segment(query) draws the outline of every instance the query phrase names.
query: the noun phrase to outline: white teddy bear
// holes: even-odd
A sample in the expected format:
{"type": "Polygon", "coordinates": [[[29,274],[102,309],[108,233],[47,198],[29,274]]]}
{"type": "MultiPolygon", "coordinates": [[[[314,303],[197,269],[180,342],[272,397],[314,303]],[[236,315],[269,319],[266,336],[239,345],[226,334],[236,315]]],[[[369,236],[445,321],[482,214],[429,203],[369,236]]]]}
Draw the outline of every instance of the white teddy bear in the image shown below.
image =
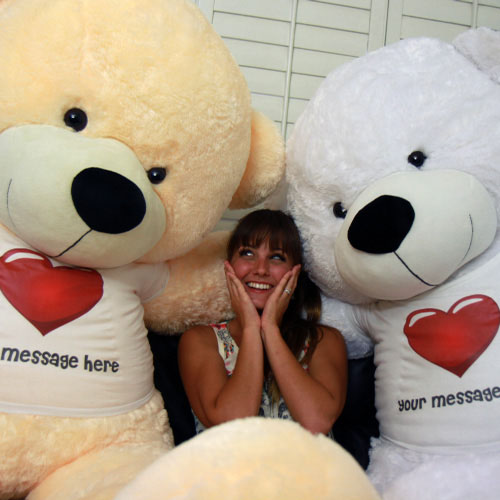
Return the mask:
{"type": "Polygon", "coordinates": [[[464,32],[451,44],[431,38],[408,39],[378,50],[338,68],[326,78],[296,124],[287,146],[286,203],[301,231],[304,240],[307,269],[324,294],[324,320],[344,331],[352,359],[370,353],[373,341],[376,367],[376,404],[381,436],[373,442],[368,475],[386,500],[498,498],[500,483],[500,324],[500,234],[498,230],[500,196],[500,33],[484,28],[464,32]]]}

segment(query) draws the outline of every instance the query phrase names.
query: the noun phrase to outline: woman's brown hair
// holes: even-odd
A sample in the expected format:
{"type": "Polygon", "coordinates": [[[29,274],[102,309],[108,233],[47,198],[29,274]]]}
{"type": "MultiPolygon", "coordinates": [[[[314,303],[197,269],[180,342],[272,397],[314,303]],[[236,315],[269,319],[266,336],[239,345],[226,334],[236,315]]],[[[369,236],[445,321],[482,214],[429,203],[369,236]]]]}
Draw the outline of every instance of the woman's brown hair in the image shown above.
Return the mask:
{"type": "MultiPolygon", "coordinates": [[[[303,265],[303,259],[302,246],[299,232],[292,218],[280,210],[261,209],[248,214],[241,219],[232,233],[227,246],[227,257],[229,261],[241,247],[249,246],[255,248],[268,241],[270,250],[279,250],[285,253],[290,259],[293,265],[299,264],[303,265]]],[[[311,281],[302,267],[296,289],[282,320],[281,327],[281,333],[287,345],[297,359],[305,345],[309,344],[305,357],[300,360],[303,365],[308,363],[320,338],[321,330],[318,325],[321,312],[321,299],[318,287],[311,281]]],[[[266,358],[265,369],[265,376],[271,375],[269,364],[266,358]]]]}

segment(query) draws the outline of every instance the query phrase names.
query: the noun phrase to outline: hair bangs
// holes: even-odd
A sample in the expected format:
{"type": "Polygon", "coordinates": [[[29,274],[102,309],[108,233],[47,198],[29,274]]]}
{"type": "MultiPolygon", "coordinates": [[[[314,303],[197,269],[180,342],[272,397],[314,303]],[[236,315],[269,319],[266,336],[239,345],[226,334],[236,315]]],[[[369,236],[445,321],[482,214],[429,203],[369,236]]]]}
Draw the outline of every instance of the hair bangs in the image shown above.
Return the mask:
{"type": "Polygon", "coordinates": [[[250,213],[240,220],[231,237],[228,243],[227,256],[229,260],[240,247],[247,246],[257,248],[267,241],[271,250],[278,250],[284,253],[296,264],[302,264],[302,254],[300,237],[298,231],[292,218],[283,212],[264,209],[250,213]]]}

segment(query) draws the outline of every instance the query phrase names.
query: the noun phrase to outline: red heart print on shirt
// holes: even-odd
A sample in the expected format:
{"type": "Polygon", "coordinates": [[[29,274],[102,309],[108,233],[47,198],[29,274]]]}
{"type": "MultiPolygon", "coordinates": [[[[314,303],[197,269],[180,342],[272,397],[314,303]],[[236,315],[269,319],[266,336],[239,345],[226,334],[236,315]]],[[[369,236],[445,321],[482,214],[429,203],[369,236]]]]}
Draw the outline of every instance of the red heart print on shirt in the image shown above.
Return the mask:
{"type": "Polygon", "coordinates": [[[79,269],[63,266],[54,267],[49,259],[43,255],[28,249],[14,249],[5,253],[0,260],[0,288],[3,294],[13,307],[44,335],[61,326],[83,315],[95,306],[101,298],[103,293],[103,281],[101,276],[96,270],[79,269]]]}
{"type": "Polygon", "coordinates": [[[500,322],[500,309],[494,300],[487,296],[478,294],[462,298],[453,304],[447,312],[437,309],[423,309],[417,310],[408,315],[404,328],[404,332],[408,339],[410,345],[415,352],[427,360],[461,377],[466,371],[486,349],[496,335],[500,322]]]}

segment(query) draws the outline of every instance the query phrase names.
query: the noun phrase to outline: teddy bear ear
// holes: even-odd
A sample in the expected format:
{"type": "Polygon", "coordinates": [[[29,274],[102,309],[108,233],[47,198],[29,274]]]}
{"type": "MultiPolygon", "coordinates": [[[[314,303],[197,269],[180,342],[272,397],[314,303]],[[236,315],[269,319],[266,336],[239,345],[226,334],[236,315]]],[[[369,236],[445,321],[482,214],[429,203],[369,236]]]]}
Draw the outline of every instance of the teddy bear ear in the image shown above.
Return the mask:
{"type": "Polygon", "coordinates": [[[500,83],[500,32],[484,27],[467,30],[459,35],[453,40],[453,44],[458,51],[473,62],[480,70],[485,72],[495,82],[500,83]]]}
{"type": "Polygon", "coordinates": [[[259,203],[272,193],[283,176],[285,167],[285,152],[284,141],[276,125],[268,118],[261,113],[254,110],[252,115],[250,152],[245,171],[238,188],[233,197],[229,206],[230,209],[236,209],[249,208],[259,203]]]}

